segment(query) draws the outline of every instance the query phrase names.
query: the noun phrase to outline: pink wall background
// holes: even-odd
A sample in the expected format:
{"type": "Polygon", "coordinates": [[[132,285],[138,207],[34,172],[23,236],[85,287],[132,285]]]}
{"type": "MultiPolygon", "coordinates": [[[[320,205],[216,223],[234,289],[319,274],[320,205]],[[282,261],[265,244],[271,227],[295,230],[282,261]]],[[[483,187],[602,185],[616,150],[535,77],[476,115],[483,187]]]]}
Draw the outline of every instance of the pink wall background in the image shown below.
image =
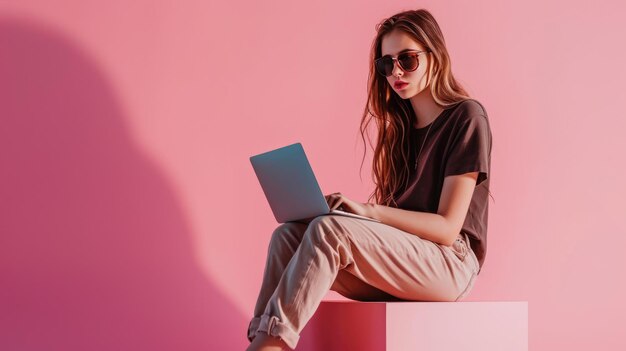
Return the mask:
{"type": "Polygon", "coordinates": [[[303,143],[324,193],[339,191],[364,203],[372,189],[369,152],[359,174],[363,146],[357,132],[365,100],[368,51],[377,21],[400,10],[425,6],[437,17],[446,38],[456,76],[488,108],[494,140],[488,257],[469,301],[529,300],[529,344],[531,350],[625,350],[623,332],[626,286],[624,279],[626,232],[624,209],[626,169],[621,151],[626,148],[623,103],[626,99],[622,16],[626,7],[618,2],[472,1],[385,1],[304,2],[106,1],[0,1],[0,348],[8,350],[169,350],[244,349],[246,330],[260,284],[269,236],[276,224],[249,162],[248,156],[299,141],[303,143]]]}

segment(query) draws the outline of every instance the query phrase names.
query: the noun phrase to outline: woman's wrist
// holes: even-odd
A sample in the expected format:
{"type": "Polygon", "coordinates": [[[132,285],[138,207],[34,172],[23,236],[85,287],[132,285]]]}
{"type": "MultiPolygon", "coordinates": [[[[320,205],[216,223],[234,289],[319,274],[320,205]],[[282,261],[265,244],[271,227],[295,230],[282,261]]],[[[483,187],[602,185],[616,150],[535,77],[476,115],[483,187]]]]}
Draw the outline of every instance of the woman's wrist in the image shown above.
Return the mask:
{"type": "Polygon", "coordinates": [[[377,204],[373,203],[366,203],[367,213],[367,215],[366,216],[373,219],[380,220],[378,217],[377,204]]]}

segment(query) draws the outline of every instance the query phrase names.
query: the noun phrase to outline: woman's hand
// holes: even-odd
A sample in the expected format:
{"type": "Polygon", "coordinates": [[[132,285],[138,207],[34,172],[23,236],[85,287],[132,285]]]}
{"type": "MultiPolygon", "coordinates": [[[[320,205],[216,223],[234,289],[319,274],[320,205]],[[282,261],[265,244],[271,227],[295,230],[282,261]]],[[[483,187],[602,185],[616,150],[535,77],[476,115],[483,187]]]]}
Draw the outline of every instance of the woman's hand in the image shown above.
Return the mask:
{"type": "Polygon", "coordinates": [[[324,196],[331,210],[338,209],[347,212],[355,214],[372,218],[371,213],[371,207],[369,204],[365,204],[357,202],[351,200],[345,196],[338,192],[324,196]]]}
{"type": "MultiPolygon", "coordinates": [[[[342,195],[339,193],[332,193],[334,194],[325,195],[325,198],[331,210],[338,209],[347,212],[371,218],[373,218],[371,211],[373,210],[370,204],[366,204],[355,202],[342,195]]],[[[315,217],[311,217],[296,221],[294,222],[300,223],[307,224],[311,222],[315,217]]]]}

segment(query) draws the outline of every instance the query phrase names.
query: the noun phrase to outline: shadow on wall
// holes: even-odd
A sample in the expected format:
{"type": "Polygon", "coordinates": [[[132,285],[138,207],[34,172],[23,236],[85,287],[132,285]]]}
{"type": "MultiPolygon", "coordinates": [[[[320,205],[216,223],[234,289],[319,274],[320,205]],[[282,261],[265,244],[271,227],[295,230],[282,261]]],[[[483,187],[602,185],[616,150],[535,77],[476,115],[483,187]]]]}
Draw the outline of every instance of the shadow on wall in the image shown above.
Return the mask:
{"type": "Polygon", "coordinates": [[[203,277],[193,258],[190,230],[170,186],[154,164],[136,148],[125,125],[125,118],[105,77],[83,52],[60,34],[27,21],[0,17],[0,345],[7,350],[193,350],[228,349],[236,340],[245,340],[245,330],[236,330],[249,321],[203,277]]]}

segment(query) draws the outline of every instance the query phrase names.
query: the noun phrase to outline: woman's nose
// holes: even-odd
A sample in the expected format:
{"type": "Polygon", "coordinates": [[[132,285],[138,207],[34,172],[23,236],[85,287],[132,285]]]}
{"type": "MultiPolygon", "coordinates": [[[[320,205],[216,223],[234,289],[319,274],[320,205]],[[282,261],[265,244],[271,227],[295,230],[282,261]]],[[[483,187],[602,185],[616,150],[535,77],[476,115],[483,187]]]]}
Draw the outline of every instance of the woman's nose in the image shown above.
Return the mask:
{"type": "Polygon", "coordinates": [[[404,73],[404,72],[400,67],[398,61],[394,60],[394,64],[392,72],[392,76],[398,76],[404,73]],[[398,73],[400,74],[397,74],[398,73]]]}

